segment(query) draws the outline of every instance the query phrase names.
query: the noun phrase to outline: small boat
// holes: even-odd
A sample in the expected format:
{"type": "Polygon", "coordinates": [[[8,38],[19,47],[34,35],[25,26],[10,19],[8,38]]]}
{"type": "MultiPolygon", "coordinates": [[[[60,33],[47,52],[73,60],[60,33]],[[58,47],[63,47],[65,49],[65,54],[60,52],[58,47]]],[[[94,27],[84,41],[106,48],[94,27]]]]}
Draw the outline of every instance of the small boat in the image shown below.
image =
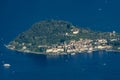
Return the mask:
{"type": "Polygon", "coordinates": [[[91,53],[94,51],[90,50],[86,52],[91,53]]]}
{"type": "Polygon", "coordinates": [[[6,63],[7,64],[3,64],[3,66],[8,68],[8,67],[12,66],[10,64],[6,63]]]}
{"type": "Polygon", "coordinates": [[[71,55],[75,55],[77,53],[71,53],[71,55]]]}

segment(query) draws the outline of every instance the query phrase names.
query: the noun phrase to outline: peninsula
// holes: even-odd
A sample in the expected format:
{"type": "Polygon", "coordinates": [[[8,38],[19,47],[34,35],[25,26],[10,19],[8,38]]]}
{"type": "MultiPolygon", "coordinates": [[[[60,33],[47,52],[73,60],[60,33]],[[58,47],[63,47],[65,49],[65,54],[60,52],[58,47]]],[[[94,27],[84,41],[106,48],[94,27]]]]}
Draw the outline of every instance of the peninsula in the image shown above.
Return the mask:
{"type": "Polygon", "coordinates": [[[20,34],[12,41],[7,45],[6,46],[8,49],[17,51],[22,52],[28,53],[43,54],[53,54],[57,55],[58,54],[70,54],[77,53],[86,52],[90,53],[97,50],[107,50],[107,51],[111,50],[120,51],[120,33],[114,32],[116,31],[110,32],[98,32],[85,28],[74,25],[73,24],[66,21],[60,20],[47,20],[43,21],[33,24],[31,28],[24,32],[20,34]]]}

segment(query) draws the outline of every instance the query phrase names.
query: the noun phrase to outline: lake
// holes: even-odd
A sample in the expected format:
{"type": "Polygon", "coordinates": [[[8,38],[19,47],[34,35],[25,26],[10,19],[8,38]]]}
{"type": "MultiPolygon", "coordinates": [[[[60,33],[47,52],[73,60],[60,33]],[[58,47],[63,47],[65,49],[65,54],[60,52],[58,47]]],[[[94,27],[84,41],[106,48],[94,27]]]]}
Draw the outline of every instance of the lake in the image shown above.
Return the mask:
{"type": "Polygon", "coordinates": [[[11,51],[6,48],[2,45],[7,44],[20,33],[27,30],[29,28],[35,23],[44,20],[49,20],[53,19],[69,21],[70,22],[81,27],[87,27],[94,30],[95,31],[107,31],[111,32],[113,31],[120,32],[120,0],[0,0],[0,11],[1,9],[0,18],[0,70],[0,80],[120,80],[120,53],[116,52],[108,52],[102,51],[94,52],[89,54],[87,53],[83,53],[71,56],[72,55],[52,56],[48,56],[32,54],[28,54],[11,51]],[[10,64],[11,66],[7,68],[2,65],[5,64],[10,64]]]}

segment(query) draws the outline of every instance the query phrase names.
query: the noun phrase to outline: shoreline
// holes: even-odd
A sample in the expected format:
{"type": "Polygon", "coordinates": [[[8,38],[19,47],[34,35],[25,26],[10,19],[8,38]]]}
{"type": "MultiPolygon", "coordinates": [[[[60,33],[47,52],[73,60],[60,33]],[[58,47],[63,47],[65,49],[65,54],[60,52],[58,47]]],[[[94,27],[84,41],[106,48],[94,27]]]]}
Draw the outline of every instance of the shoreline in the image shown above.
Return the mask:
{"type": "Polygon", "coordinates": [[[56,53],[52,53],[40,52],[29,51],[29,52],[15,49],[11,49],[6,46],[5,46],[7,49],[18,52],[25,53],[35,54],[40,55],[40,54],[43,55],[74,55],[82,53],[89,53],[90,54],[96,51],[101,51],[112,52],[116,52],[120,53],[120,51],[116,50],[111,50],[113,49],[110,50],[106,50],[108,49],[104,50],[106,49],[102,50],[93,50],[89,52],[89,49],[88,51],[84,51],[74,52],[69,53],[65,52],[61,52],[60,54],[60,52],[56,53]]]}

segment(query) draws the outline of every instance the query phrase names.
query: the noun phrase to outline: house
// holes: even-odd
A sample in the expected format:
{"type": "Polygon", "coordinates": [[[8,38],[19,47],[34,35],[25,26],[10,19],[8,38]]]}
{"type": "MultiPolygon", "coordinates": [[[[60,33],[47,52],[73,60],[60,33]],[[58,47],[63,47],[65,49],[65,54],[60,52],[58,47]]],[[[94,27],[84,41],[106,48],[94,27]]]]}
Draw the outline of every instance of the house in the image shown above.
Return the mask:
{"type": "Polygon", "coordinates": [[[74,34],[78,34],[79,33],[79,29],[76,28],[71,30],[73,33],[74,34]]]}

